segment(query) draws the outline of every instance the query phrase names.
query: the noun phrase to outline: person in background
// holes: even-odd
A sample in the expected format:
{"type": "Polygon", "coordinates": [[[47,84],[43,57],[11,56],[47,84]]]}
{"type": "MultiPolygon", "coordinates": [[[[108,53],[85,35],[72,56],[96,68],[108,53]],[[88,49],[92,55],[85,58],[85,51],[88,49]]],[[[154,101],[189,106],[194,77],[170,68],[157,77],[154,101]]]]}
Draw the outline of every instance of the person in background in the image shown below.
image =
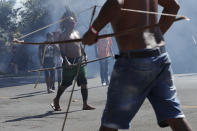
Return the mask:
{"type": "MultiPolygon", "coordinates": [[[[55,66],[54,60],[56,47],[55,45],[40,45],[39,48],[38,54],[40,62],[40,65],[44,68],[50,68],[55,66]]],[[[47,88],[47,92],[49,93],[53,93],[55,89],[55,71],[53,70],[49,70],[45,71],[45,80],[47,88]]],[[[47,40],[45,41],[53,41],[53,34],[51,33],[47,33],[47,40]]]]}
{"type": "Polygon", "coordinates": [[[14,45],[13,44],[11,51],[12,51],[11,54],[12,52],[12,57],[10,63],[9,64],[9,68],[7,69],[11,69],[11,73],[15,72],[14,73],[14,74],[18,74],[18,66],[16,57],[17,47],[14,45]]]}
{"type": "MultiPolygon", "coordinates": [[[[98,41],[95,45],[95,49],[96,57],[98,58],[102,58],[110,56],[113,56],[114,55],[112,49],[112,41],[111,37],[109,37],[107,38],[98,40],[98,41]]],[[[99,60],[100,68],[100,74],[101,82],[103,86],[109,85],[108,74],[108,65],[109,61],[108,59],[104,59],[100,61],[99,60]]]]}

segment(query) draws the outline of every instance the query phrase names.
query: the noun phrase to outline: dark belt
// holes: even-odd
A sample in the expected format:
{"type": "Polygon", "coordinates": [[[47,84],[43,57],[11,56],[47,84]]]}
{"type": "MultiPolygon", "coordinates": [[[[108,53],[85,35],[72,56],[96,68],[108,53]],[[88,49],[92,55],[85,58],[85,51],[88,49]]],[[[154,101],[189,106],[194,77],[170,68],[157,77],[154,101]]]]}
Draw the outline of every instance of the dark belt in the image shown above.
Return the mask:
{"type": "Polygon", "coordinates": [[[115,54],[115,59],[122,58],[141,58],[152,57],[161,55],[161,54],[166,52],[165,46],[163,46],[158,48],[152,49],[149,50],[149,49],[142,51],[138,51],[134,52],[130,51],[132,52],[121,52],[120,54],[116,55],[115,54]]]}

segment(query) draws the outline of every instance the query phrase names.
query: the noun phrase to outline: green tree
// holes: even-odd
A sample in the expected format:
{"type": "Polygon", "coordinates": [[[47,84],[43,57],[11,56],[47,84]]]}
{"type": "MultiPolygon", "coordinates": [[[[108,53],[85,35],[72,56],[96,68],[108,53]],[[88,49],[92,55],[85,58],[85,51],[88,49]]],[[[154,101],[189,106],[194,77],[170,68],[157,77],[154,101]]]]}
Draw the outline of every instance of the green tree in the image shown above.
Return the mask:
{"type": "Polygon", "coordinates": [[[12,41],[13,37],[13,36],[17,31],[17,24],[16,20],[17,18],[17,14],[18,10],[17,9],[13,9],[13,7],[15,3],[15,1],[11,0],[12,1],[1,0],[0,3],[0,42],[1,46],[4,45],[6,44],[4,43],[10,43],[12,41]]]}
{"type": "MultiPolygon", "coordinates": [[[[24,9],[20,11],[19,15],[21,19],[21,21],[19,22],[21,33],[22,31],[24,35],[25,34],[37,30],[35,29],[40,29],[41,27],[46,26],[46,25],[51,23],[51,20],[50,15],[46,6],[46,2],[47,4],[48,0],[27,0],[27,1],[23,3],[24,9]]],[[[29,40],[33,40],[34,38],[34,37],[42,35],[45,33],[45,30],[39,32],[34,35],[31,36],[31,38],[26,38],[29,40]]]]}
{"type": "MultiPolygon", "coordinates": [[[[69,8],[64,6],[66,6],[64,2],[61,2],[64,0],[56,0],[58,1],[50,0],[26,0],[23,4],[24,9],[20,11],[19,16],[21,17],[20,26],[21,32],[23,32],[23,34],[26,34],[41,28],[52,23],[57,20],[61,18],[61,14],[62,16],[65,11],[71,15],[75,15],[68,9],[69,8]],[[55,4],[56,3],[58,4],[55,4]]],[[[46,29],[36,33],[27,38],[26,40],[29,40],[34,41],[35,37],[40,36],[44,36],[49,30],[46,29]]]]}

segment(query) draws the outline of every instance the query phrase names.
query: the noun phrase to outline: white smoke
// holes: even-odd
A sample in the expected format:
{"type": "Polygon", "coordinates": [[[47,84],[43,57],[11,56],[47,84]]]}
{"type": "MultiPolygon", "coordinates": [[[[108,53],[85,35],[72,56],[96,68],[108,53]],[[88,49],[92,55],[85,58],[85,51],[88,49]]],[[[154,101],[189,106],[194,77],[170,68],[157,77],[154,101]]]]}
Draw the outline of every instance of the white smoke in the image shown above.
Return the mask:
{"type": "Polygon", "coordinates": [[[197,2],[196,0],[192,0],[186,1],[181,0],[180,3],[181,8],[180,9],[179,13],[180,15],[184,15],[190,18],[192,20],[188,22],[186,21],[182,21],[174,23],[170,30],[167,33],[165,37],[165,38],[167,42],[167,48],[169,52],[173,63],[172,62],[174,72],[177,73],[186,73],[197,72],[197,67],[196,69],[197,63],[197,46],[194,42],[192,36],[195,36],[196,38],[197,26],[197,16],[196,18],[197,11],[195,7],[196,4],[197,6],[197,2]]]}
{"type": "MultiPolygon", "coordinates": [[[[195,5],[197,5],[197,1],[195,0],[183,1],[185,0],[179,0],[181,7],[179,14],[184,15],[190,18],[191,20],[190,22],[182,21],[174,23],[170,30],[166,33],[165,38],[167,45],[167,49],[171,57],[173,63],[172,64],[175,73],[180,73],[197,72],[197,68],[195,68],[197,65],[197,45],[194,44],[193,37],[197,38],[197,20],[196,16],[197,12],[195,5]]],[[[53,3],[54,8],[53,9],[49,9],[52,19],[54,22],[60,19],[61,16],[64,12],[65,11],[64,7],[67,6],[76,14],[95,5],[95,4],[100,5],[104,5],[102,4],[106,1],[104,0],[48,0],[53,3]]],[[[77,29],[80,31],[81,37],[83,34],[87,29],[88,28],[92,10],[89,10],[77,15],[78,22],[77,29]]],[[[93,47],[89,47],[86,49],[87,51],[90,59],[95,58],[94,53],[94,49],[93,47]]],[[[53,26],[55,27],[49,29],[49,31],[54,31],[59,26],[53,26]]],[[[17,3],[22,1],[23,2],[26,0],[17,0],[17,3]]],[[[98,14],[98,12],[100,8],[99,7],[96,14],[98,14]]],[[[18,6],[20,5],[19,3],[18,6]]]]}

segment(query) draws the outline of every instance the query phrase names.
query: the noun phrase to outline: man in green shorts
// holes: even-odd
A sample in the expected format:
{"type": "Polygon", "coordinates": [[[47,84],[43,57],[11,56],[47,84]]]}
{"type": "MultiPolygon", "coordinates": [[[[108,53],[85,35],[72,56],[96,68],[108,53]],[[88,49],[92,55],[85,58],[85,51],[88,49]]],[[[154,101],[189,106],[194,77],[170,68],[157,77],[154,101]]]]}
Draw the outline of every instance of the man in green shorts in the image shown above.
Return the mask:
{"type": "MultiPolygon", "coordinates": [[[[80,43],[71,43],[67,44],[60,44],[60,49],[63,60],[63,64],[62,81],[61,85],[58,89],[56,97],[54,99],[52,105],[51,103],[52,108],[56,111],[61,111],[60,105],[59,104],[59,100],[65,89],[69,87],[72,83],[77,73],[77,69],[76,65],[75,67],[71,66],[80,62],[81,57],[83,57],[83,55],[86,59],[87,57],[80,43]]],[[[95,108],[87,104],[88,94],[87,84],[86,71],[86,67],[81,65],[77,81],[78,86],[81,86],[81,92],[83,100],[83,110],[91,110],[95,109],[95,108]]],[[[60,38],[61,40],[72,39],[80,38],[79,34],[78,32],[74,30],[75,25],[75,21],[73,17],[69,17],[65,20],[64,24],[64,28],[66,29],[61,29],[62,31],[60,38]]]]}

